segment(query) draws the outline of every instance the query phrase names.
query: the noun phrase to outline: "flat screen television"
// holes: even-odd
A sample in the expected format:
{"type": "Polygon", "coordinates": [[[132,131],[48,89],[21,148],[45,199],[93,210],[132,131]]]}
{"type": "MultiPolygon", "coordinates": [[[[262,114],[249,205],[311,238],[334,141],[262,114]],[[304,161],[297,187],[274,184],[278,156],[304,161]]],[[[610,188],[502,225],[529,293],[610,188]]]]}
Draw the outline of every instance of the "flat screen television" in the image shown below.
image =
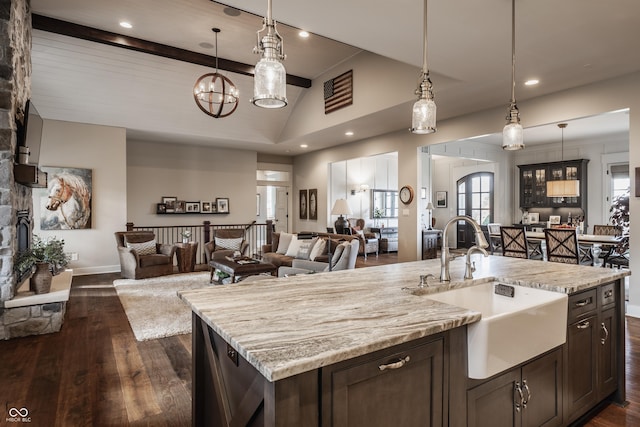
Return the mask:
{"type": "MultiPolygon", "coordinates": [[[[23,120],[16,119],[17,129],[17,147],[28,147],[30,155],[28,163],[34,165],[38,166],[39,162],[43,125],[43,120],[32,102],[28,100],[25,106],[23,120]]],[[[21,149],[17,148],[16,153],[16,162],[18,163],[18,156],[21,149]]]]}

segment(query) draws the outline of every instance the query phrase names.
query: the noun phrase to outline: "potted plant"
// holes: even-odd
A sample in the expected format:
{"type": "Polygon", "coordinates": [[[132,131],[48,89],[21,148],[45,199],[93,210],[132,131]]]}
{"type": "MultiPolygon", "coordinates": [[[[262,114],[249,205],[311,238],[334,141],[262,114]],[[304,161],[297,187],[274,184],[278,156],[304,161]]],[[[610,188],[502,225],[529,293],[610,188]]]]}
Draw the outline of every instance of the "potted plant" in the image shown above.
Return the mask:
{"type": "Polygon", "coordinates": [[[51,286],[52,276],[59,273],[69,262],[69,258],[64,251],[64,241],[55,237],[51,237],[45,240],[36,235],[34,235],[31,247],[27,250],[19,253],[16,265],[16,269],[21,272],[27,271],[36,268],[31,278],[31,287],[37,294],[49,292],[51,286]]]}

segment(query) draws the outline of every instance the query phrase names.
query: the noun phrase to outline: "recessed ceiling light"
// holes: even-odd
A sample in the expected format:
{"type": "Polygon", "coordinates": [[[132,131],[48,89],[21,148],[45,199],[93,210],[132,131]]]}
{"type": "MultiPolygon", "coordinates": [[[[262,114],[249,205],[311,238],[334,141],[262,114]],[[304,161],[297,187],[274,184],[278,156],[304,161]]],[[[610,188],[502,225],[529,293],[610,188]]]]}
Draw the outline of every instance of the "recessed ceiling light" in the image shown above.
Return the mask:
{"type": "Polygon", "coordinates": [[[310,36],[309,32],[302,30],[299,33],[299,37],[304,38],[308,38],[310,36]]]}
{"type": "Polygon", "coordinates": [[[527,86],[537,85],[539,82],[539,80],[537,79],[529,79],[531,80],[527,80],[524,84],[527,86]]]}
{"type": "Polygon", "coordinates": [[[301,144],[300,147],[303,148],[308,148],[308,145],[306,144],[301,144]]]}
{"type": "Polygon", "coordinates": [[[349,131],[345,132],[345,135],[348,136],[353,136],[354,134],[354,132],[352,131],[349,131]]]}
{"type": "Polygon", "coordinates": [[[125,28],[130,29],[132,28],[132,24],[126,21],[122,21],[118,24],[122,27],[125,28]]]}

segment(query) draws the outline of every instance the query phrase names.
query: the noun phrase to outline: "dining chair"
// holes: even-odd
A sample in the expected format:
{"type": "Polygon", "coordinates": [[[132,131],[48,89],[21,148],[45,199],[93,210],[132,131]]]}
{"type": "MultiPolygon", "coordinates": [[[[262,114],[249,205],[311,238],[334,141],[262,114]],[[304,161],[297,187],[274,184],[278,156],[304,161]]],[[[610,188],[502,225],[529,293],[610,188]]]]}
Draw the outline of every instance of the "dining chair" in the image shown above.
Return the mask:
{"type": "Polygon", "coordinates": [[[548,261],[572,264],[579,264],[580,262],[577,235],[575,229],[553,229],[548,228],[544,229],[548,261]]]}
{"type": "Polygon", "coordinates": [[[503,256],[529,259],[529,252],[528,243],[526,237],[525,230],[523,227],[503,226],[500,229],[501,241],[503,256]]]}
{"type": "Polygon", "coordinates": [[[500,228],[501,228],[501,224],[497,223],[488,223],[487,226],[490,248],[490,251],[492,255],[496,252],[502,253],[502,244],[500,228]]]}
{"type": "MultiPolygon", "coordinates": [[[[621,227],[613,225],[601,225],[595,224],[593,230],[594,235],[619,236],[623,233],[621,227]]],[[[580,262],[584,264],[585,262],[589,261],[595,265],[597,261],[593,259],[592,244],[579,244],[580,254],[580,262]]],[[[605,245],[599,256],[599,261],[605,259],[613,253],[611,252],[615,249],[615,245],[605,245]]],[[[598,261],[597,265],[601,264],[598,261]]],[[[604,266],[607,263],[603,263],[604,266]]]]}

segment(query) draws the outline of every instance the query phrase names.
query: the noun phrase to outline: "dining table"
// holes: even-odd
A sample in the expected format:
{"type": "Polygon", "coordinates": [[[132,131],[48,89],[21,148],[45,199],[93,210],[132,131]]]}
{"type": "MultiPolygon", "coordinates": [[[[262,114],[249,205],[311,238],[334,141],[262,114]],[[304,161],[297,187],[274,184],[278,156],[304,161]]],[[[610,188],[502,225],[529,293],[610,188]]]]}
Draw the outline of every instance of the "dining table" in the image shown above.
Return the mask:
{"type": "MultiPolygon", "coordinates": [[[[622,240],[622,236],[586,234],[582,233],[576,233],[577,239],[580,249],[580,263],[588,262],[596,265],[600,265],[599,254],[608,252],[622,240]],[[595,246],[599,246],[601,249],[597,251],[598,255],[594,256],[592,249],[595,246]]],[[[544,260],[546,259],[545,238],[545,233],[541,232],[525,231],[526,239],[532,246],[530,251],[532,255],[538,255],[544,260]]]]}
{"type": "MultiPolygon", "coordinates": [[[[587,244],[616,245],[622,240],[621,236],[587,234],[577,233],[578,243],[583,244],[587,244]]],[[[526,231],[526,238],[529,240],[540,240],[540,241],[545,239],[545,232],[540,232],[526,231]]]]}

